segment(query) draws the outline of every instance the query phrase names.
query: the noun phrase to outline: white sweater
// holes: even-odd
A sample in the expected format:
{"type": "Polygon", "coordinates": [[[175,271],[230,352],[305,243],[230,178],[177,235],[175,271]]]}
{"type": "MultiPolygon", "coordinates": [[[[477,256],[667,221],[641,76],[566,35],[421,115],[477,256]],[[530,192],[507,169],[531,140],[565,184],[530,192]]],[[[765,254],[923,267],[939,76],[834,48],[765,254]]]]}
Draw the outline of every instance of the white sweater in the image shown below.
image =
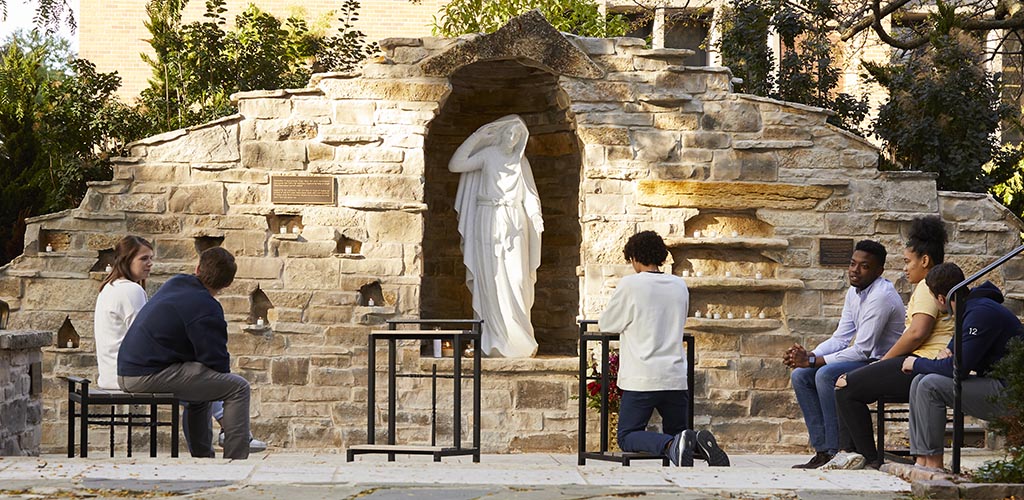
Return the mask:
{"type": "Polygon", "coordinates": [[[683,279],[670,274],[642,272],[622,278],[599,321],[601,331],[620,333],[620,365],[618,375],[618,386],[625,390],[636,391],[684,390],[687,386],[687,367],[683,337],[689,299],[687,287],[683,279]]]}
{"type": "Polygon", "coordinates": [[[94,319],[94,334],[99,374],[97,385],[104,389],[120,389],[117,380],[117,358],[120,345],[129,327],[147,300],[146,292],[139,284],[129,280],[119,279],[103,287],[97,298],[94,319]]]}

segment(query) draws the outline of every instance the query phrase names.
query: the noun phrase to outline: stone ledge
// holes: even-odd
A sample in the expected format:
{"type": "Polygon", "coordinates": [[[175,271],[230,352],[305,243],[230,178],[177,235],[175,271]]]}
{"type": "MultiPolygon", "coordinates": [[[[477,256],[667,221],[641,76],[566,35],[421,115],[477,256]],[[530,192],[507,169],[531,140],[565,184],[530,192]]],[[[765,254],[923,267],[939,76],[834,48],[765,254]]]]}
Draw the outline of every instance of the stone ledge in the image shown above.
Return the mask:
{"type": "Polygon", "coordinates": [[[21,350],[39,348],[52,344],[53,338],[53,332],[47,331],[23,330],[5,330],[0,332],[0,350],[21,350]]]}
{"type": "MultiPolygon", "coordinates": [[[[576,373],[579,368],[579,358],[575,356],[553,356],[549,357],[523,358],[482,358],[481,363],[481,372],[486,373],[498,373],[502,372],[515,373],[567,372],[576,373]]],[[[424,373],[429,373],[432,365],[437,363],[438,373],[452,373],[454,358],[437,358],[425,356],[421,356],[419,360],[419,367],[424,373]]],[[[474,359],[463,357],[463,375],[471,374],[474,359]]]]}
{"type": "Polygon", "coordinates": [[[767,250],[771,249],[782,250],[789,248],[789,241],[785,239],[775,238],[728,237],[714,238],[693,238],[683,237],[681,238],[666,238],[665,243],[668,248],[679,248],[683,247],[696,248],[732,248],[762,250],[767,250]]]}

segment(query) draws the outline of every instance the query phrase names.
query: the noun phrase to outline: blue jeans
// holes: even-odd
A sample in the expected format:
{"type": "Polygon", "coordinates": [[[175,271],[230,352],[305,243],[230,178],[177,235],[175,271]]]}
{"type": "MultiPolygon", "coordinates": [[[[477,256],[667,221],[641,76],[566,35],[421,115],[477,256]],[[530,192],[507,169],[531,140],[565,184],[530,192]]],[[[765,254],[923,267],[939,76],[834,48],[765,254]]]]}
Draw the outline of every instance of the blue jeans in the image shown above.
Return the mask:
{"type": "Polygon", "coordinates": [[[867,365],[869,361],[831,363],[817,368],[797,368],[792,372],[791,381],[808,430],[811,446],[818,452],[836,453],[838,449],[838,418],[836,409],[835,388],[836,379],[841,375],[867,365]]]}
{"type": "Polygon", "coordinates": [[[656,455],[662,455],[675,435],[686,429],[689,411],[687,390],[653,391],[629,391],[623,390],[620,405],[618,429],[618,438],[620,449],[629,452],[645,452],[656,455]],[[662,433],[649,432],[645,430],[654,409],[657,409],[662,418],[662,433]]]}

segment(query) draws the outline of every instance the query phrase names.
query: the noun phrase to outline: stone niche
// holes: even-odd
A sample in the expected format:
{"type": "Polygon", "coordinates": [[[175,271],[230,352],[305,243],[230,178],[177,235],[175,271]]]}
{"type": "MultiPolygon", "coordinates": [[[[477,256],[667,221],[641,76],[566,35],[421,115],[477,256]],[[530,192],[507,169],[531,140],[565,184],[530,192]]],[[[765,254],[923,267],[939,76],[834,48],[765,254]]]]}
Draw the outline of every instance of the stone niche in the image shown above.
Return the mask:
{"type": "Polygon", "coordinates": [[[579,308],[577,268],[581,235],[578,215],[581,154],[566,96],[559,86],[557,75],[513,60],[475,62],[458,70],[451,77],[452,93],[430,126],[425,147],[426,211],[423,247],[424,273],[421,291],[421,314],[423,318],[467,319],[474,318],[471,294],[466,286],[457,217],[453,207],[460,176],[448,171],[448,162],[457,147],[481,125],[510,114],[520,114],[530,130],[530,138],[526,149],[541,200],[545,227],[542,237],[541,265],[537,271],[536,298],[532,313],[539,354],[573,354],[576,346],[574,322],[579,308]]]}
{"type": "MultiPolygon", "coordinates": [[[[886,275],[906,294],[911,288],[899,280],[902,249],[912,218],[939,214],[951,232],[946,257],[971,274],[1017,246],[1023,224],[989,196],[938,191],[931,173],[877,171],[878,151],[871,143],[829,125],[826,110],[731,92],[732,75],[727,68],[686,66],[690,50],[648,49],[639,38],[593,39],[560,34],[536,13],[528,13],[492,34],[446,39],[382,39],[382,54],[352,73],[315,75],[306,88],[237,93],[239,114],[135,142],[130,157],[113,159],[113,180],[91,183],[80,208],[27,220],[24,254],[0,269],[0,300],[11,305],[10,328],[55,332],[67,318],[79,329],[79,347],[43,347],[41,452],[60,452],[67,432],[66,375],[96,377],[92,313],[107,251],[126,233],[154,241],[157,260],[146,286],[150,295],[175,273],[192,273],[201,250],[220,245],[235,254],[239,274],[217,298],[225,309],[233,371],[252,382],[252,431],[277,449],[339,450],[366,442],[366,385],[370,369],[380,374],[388,352],[378,345],[377,367],[367,366],[367,334],[392,319],[473,317],[452,201],[460,178],[446,169],[451,154],[478,126],[510,113],[522,115],[532,134],[526,150],[538,187],[546,222],[533,319],[541,356],[530,360],[484,358],[481,427],[484,452],[574,452],[577,428],[577,318],[598,319],[620,279],[634,272],[622,257],[623,244],[637,230],[657,230],[672,251],[664,271],[685,276],[692,296],[687,329],[696,339],[695,423],[716,433],[731,451],[806,452],[807,438],[780,353],[795,342],[813,346],[831,333],[838,322],[846,288],[845,265],[822,265],[821,240],[874,238],[890,249],[886,275]],[[323,177],[336,194],[309,204],[272,203],[274,178],[296,176],[323,177]]],[[[438,358],[416,341],[399,342],[398,442],[426,445],[430,438],[430,372],[450,375],[452,358],[438,358]]],[[[1024,265],[1014,259],[991,276],[1018,314],[1024,301],[1024,265]]],[[[438,443],[451,439],[450,402],[438,400],[438,443]]],[[[384,390],[373,413],[384,415],[384,390]]],[[[587,423],[592,439],[598,427],[596,418],[587,423]]]]}

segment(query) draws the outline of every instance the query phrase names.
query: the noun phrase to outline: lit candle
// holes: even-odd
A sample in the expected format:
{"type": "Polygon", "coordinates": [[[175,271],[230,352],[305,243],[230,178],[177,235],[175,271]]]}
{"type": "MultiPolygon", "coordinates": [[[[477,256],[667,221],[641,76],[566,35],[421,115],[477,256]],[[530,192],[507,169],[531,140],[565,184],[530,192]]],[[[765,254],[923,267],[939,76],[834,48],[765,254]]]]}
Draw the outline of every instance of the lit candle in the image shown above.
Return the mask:
{"type": "Polygon", "coordinates": [[[766,317],[765,313],[763,311],[759,313],[758,316],[759,319],[765,319],[766,317]]]}
{"type": "Polygon", "coordinates": [[[264,319],[261,317],[259,317],[256,322],[256,325],[259,326],[263,326],[264,324],[264,319]]]}
{"type": "Polygon", "coordinates": [[[695,238],[700,238],[701,236],[701,231],[697,230],[699,231],[694,231],[693,236],[695,238]]]}
{"type": "Polygon", "coordinates": [[[738,237],[739,235],[737,231],[732,231],[731,236],[734,238],[738,237]]]}
{"type": "Polygon", "coordinates": [[[726,318],[729,319],[734,319],[734,314],[732,312],[728,312],[726,318]]]}
{"type": "Polygon", "coordinates": [[[48,252],[53,252],[53,248],[51,244],[47,244],[45,248],[45,251],[48,252]]]}
{"type": "Polygon", "coordinates": [[[710,238],[714,238],[718,236],[718,235],[717,231],[713,230],[709,232],[709,236],[710,238]]]}
{"type": "Polygon", "coordinates": [[[301,229],[300,228],[298,225],[296,225],[292,227],[291,232],[294,234],[299,234],[301,229]]]}
{"type": "Polygon", "coordinates": [[[732,273],[730,271],[726,271],[725,273],[725,277],[728,278],[732,277],[732,273]]]}
{"type": "Polygon", "coordinates": [[[70,339],[69,339],[66,344],[66,347],[69,348],[73,348],[73,341],[70,339]]]}
{"type": "Polygon", "coordinates": [[[721,314],[719,313],[714,313],[713,318],[717,320],[717,319],[721,319],[721,314]]]}
{"type": "Polygon", "coordinates": [[[697,318],[701,318],[702,316],[700,311],[698,309],[696,312],[695,310],[694,317],[697,318]]]}
{"type": "Polygon", "coordinates": [[[750,319],[751,317],[751,315],[749,311],[746,311],[744,314],[744,319],[750,319]]]}
{"type": "Polygon", "coordinates": [[[373,299],[371,298],[369,298],[367,304],[367,305],[371,307],[375,306],[375,303],[373,299]]]}
{"type": "Polygon", "coordinates": [[[689,277],[690,275],[690,271],[688,270],[683,270],[682,272],[682,276],[685,277],[689,277]]]}
{"type": "Polygon", "coordinates": [[[763,274],[761,272],[757,272],[755,275],[755,279],[757,279],[759,280],[763,278],[763,274]]]}
{"type": "Polygon", "coordinates": [[[701,271],[696,271],[695,276],[697,277],[701,277],[703,276],[703,272],[701,271]]]}
{"type": "Polygon", "coordinates": [[[353,247],[350,245],[346,245],[344,248],[345,254],[351,254],[353,250],[353,247]]]}
{"type": "Polygon", "coordinates": [[[105,272],[109,273],[112,272],[112,266],[109,264],[108,263],[105,267],[105,272]]]}
{"type": "Polygon", "coordinates": [[[280,228],[280,234],[287,234],[288,230],[287,226],[286,225],[282,225],[280,228]]]}

